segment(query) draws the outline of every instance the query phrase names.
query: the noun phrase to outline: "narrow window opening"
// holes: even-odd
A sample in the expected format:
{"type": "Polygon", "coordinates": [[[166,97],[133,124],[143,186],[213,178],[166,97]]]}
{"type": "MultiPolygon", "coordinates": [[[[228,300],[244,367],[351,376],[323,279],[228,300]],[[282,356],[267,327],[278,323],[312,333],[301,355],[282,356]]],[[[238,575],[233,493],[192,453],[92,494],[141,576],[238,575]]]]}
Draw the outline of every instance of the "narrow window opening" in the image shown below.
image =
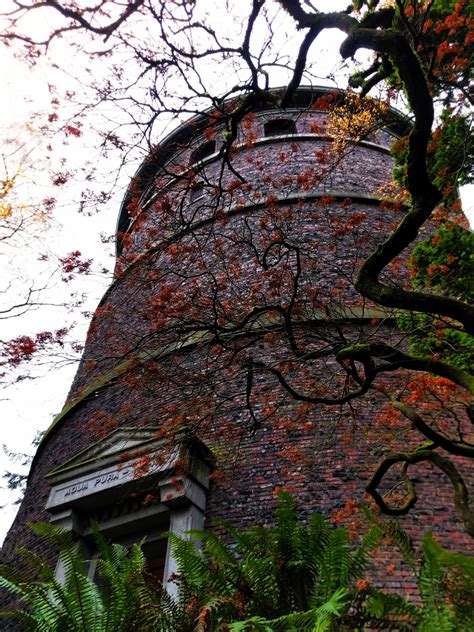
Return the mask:
{"type": "Polygon", "coordinates": [[[191,165],[195,163],[199,162],[203,160],[214,153],[216,149],[216,142],[213,140],[204,143],[197,148],[191,153],[190,160],[189,164],[191,165]]]}
{"type": "Polygon", "coordinates": [[[205,183],[201,182],[196,184],[191,188],[190,198],[190,202],[194,202],[204,196],[204,184],[205,183]]]}
{"type": "Polygon", "coordinates": [[[272,119],[274,120],[267,121],[264,126],[264,135],[267,137],[275,136],[292,134],[296,134],[297,130],[295,122],[291,119],[272,119]]]}
{"type": "MultiPolygon", "coordinates": [[[[159,527],[159,531],[153,530],[151,532],[147,530],[121,534],[123,535],[109,538],[107,534],[102,533],[103,537],[108,540],[129,548],[134,544],[141,542],[141,548],[146,560],[145,569],[145,578],[151,582],[163,582],[164,579],[168,541],[162,534],[169,530],[169,519],[159,527]]],[[[97,572],[97,564],[99,557],[99,553],[95,541],[89,540],[90,541],[83,540],[81,544],[83,557],[89,567],[88,576],[101,588],[103,583],[100,576],[97,572]]]]}
{"type": "Polygon", "coordinates": [[[163,582],[164,578],[166,555],[167,547],[168,545],[166,540],[160,540],[148,543],[146,541],[142,548],[146,558],[146,572],[149,577],[160,582],[163,582]]]}

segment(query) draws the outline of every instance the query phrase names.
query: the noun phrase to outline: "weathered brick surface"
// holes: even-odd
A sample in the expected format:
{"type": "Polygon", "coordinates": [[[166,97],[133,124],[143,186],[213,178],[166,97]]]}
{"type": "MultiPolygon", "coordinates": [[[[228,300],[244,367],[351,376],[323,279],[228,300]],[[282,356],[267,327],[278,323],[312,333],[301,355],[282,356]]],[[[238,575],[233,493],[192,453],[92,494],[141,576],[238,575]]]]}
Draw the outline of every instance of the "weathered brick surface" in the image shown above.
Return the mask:
{"type": "MultiPolygon", "coordinates": [[[[146,424],[170,429],[189,424],[215,452],[219,468],[208,495],[207,525],[220,518],[241,526],[270,521],[275,505],[275,487],[285,487],[294,493],[303,518],[318,510],[330,517],[352,499],[360,499],[378,460],[376,418],[384,402],[376,394],[356,401],[353,408],[316,405],[303,410],[270,376],[258,377],[252,403],[262,425],[250,434],[245,395],[248,358],[273,364],[293,358],[287,337],[278,329],[272,337],[257,334],[232,343],[234,362],[229,366],[227,351],[201,343],[192,345],[191,333],[203,322],[234,322],[254,306],[289,304],[293,295],[297,251],[301,259],[301,273],[298,283],[296,319],[314,322],[296,330],[297,342],[307,351],[335,344],[338,328],[352,342],[367,338],[400,344],[400,337],[391,320],[371,322],[370,305],[364,304],[351,285],[358,264],[400,219],[403,210],[382,207],[374,200],[391,179],[390,134],[382,130],[367,143],[353,146],[342,159],[335,155],[325,132],[327,113],[294,109],[283,117],[294,116],[300,136],[263,139],[263,124],[280,113],[273,111],[260,112],[239,139],[240,149],[232,164],[246,181],[234,188],[235,175],[211,160],[192,180],[204,183],[203,195],[190,203],[190,181],[169,176],[186,170],[190,154],[205,137],[178,152],[156,180],[157,193],[147,209],[133,208],[135,219],[129,236],[125,238],[117,280],[103,300],[92,323],[83,360],[71,390],[71,399],[138,350],[150,354],[149,365],[133,365],[123,374],[82,401],[47,438],[35,460],[25,498],[3,549],[7,560],[14,560],[14,546],[41,547],[24,523],[48,518],[43,511],[49,490],[44,474],[116,426],[146,424]],[[215,186],[221,176],[225,193],[219,198],[215,186]],[[172,351],[178,340],[189,345],[178,353],[172,351]],[[264,267],[263,255],[267,251],[269,270],[264,267]],[[270,246],[283,238],[286,246],[270,246]],[[251,351],[243,348],[252,339],[251,351]]],[[[468,552],[472,546],[453,510],[452,490],[446,478],[426,465],[415,470],[420,503],[401,522],[416,538],[432,527],[443,543],[468,552]]],[[[328,391],[336,392],[340,384],[335,361],[323,356],[306,370],[290,367],[287,374],[300,389],[312,389],[316,380],[326,379],[328,391]]],[[[410,594],[414,588],[398,563],[387,584],[410,594]]],[[[400,429],[395,445],[409,447],[415,440],[408,427],[400,429]]],[[[472,467],[466,462],[459,465],[467,480],[473,481],[472,467]]],[[[403,270],[388,270],[384,277],[403,280],[403,270]]],[[[388,553],[383,551],[375,579],[384,571],[388,553]]]]}

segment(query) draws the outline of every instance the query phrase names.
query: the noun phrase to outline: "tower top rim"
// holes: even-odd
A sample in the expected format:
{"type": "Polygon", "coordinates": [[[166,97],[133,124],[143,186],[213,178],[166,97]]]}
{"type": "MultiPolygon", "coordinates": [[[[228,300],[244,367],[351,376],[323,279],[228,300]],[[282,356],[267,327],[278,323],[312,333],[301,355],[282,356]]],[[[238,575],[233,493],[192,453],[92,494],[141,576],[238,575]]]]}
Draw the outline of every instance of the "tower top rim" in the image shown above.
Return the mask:
{"type": "MultiPolygon", "coordinates": [[[[130,220],[128,210],[138,192],[144,191],[149,185],[152,179],[162,165],[165,165],[177,150],[193,140],[198,134],[202,133],[209,124],[209,115],[216,109],[210,107],[179,125],[163,138],[141,163],[126,191],[120,207],[116,230],[116,253],[120,254],[122,235],[128,231],[130,220]]],[[[304,108],[310,107],[317,99],[323,96],[338,93],[342,96],[347,92],[343,89],[321,86],[304,85],[297,88],[289,105],[285,109],[293,107],[304,108]]],[[[410,118],[395,108],[388,108],[387,129],[399,137],[408,131],[411,125],[410,118]]],[[[262,94],[262,100],[252,108],[253,113],[273,109],[278,110],[278,106],[264,99],[262,94]]],[[[281,86],[270,89],[265,93],[276,96],[283,95],[288,87],[281,86]]],[[[244,95],[237,95],[222,102],[222,105],[234,103],[244,95]]]]}

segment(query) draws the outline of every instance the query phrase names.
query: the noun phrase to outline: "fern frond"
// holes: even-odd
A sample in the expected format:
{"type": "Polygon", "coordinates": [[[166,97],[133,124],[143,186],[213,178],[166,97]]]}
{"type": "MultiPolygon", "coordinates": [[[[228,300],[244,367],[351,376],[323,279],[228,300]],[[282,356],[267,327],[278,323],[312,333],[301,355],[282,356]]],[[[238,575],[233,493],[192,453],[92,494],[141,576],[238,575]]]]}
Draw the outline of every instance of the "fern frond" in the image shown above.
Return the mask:
{"type": "Polygon", "coordinates": [[[224,540],[213,532],[201,530],[193,530],[188,532],[188,535],[197,540],[201,543],[203,549],[212,556],[214,562],[223,565],[232,565],[236,563],[235,555],[232,549],[228,546],[224,540]]]}
{"type": "Polygon", "coordinates": [[[324,632],[330,629],[334,619],[339,618],[346,609],[348,604],[349,595],[347,591],[343,589],[338,589],[325,603],[316,608],[302,612],[292,612],[270,620],[255,616],[240,622],[235,622],[229,625],[229,632],[251,631],[274,632],[289,632],[293,631],[302,632],[324,632]]]}
{"type": "Polygon", "coordinates": [[[18,596],[22,599],[26,598],[28,593],[28,582],[23,580],[23,575],[21,581],[16,581],[15,579],[11,579],[5,576],[2,571],[2,573],[0,576],[0,587],[18,596]]]}
{"type": "Polygon", "coordinates": [[[27,632],[31,631],[36,632],[38,629],[38,623],[36,619],[33,615],[28,612],[24,611],[0,611],[0,618],[6,618],[16,620],[22,624],[22,631],[27,632]]]}
{"type": "Polygon", "coordinates": [[[404,531],[396,519],[385,519],[374,513],[367,507],[362,507],[367,519],[380,529],[383,535],[389,536],[397,548],[406,562],[416,573],[418,564],[418,557],[414,546],[413,541],[406,531],[404,531]]]}
{"type": "Polygon", "coordinates": [[[443,603],[441,603],[434,606],[427,607],[423,610],[422,615],[418,623],[417,629],[421,632],[459,632],[459,628],[457,627],[453,610],[443,603]]]}
{"type": "Polygon", "coordinates": [[[320,582],[318,588],[317,594],[320,599],[324,601],[328,599],[338,588],[347,588],[349,583],[352,558],[349,547],[349,542],[347,532],[343,529],[335,529],[330,532],[327,544],[323,551],[320,570],[320,582]]]}
{"type": "Polygon", "coordinates": [[[334,594],[327,601],[314,611],[315,615],[315,620],[313,632],[323,632],[330,629],[331,624],[335,617],[339,617],[347,606],[349,598],[349,594],[347,590],[342,587],[334,592],[334,594]]]}
{"type": "Polygon", "coordinates": [[[382,535],[382,531],[379,526],[374,526],[365,535],[360,546],[352,553],[352,558],[350,570],[350,575],[351,579],[355,579],[362,578],[366,571],[371,555],[371,551],[379,545],[382,535]]]}
{"type": "Polygon", "coordinates": [[[413,630],[421,614],[421,609],[415,604],[398,595],[384,593],[384,592],[372,589],[363,606],[364,620],[366,624],[376,629],[391,630],[413,630]]]}
{"type": "Polygon", "coordinates": [[[67,548],[75,545],[74,540],[71,532],[64,528],[58,527],[51,523],[41,522],[35,523],[27,523],[30,528],[53,545],[59,550],[61,551],[65,548],[67,548]]]}
{"type": "Polygon", "coordinates": [[[309,523],[309,527],[308,548],[307,552],[310,564],[315,571],[320,567],[322,559],[323,553],[329,542],[330,530],[329,525],[322,515],[316,513],[311,516],[309,523]]]}
{"type": "Polygon", "coordinates": [[[209,580],[209,563],[204,556],[201,551],[197,551],[193,540],[186,540],[171,532],[168,534],[169,544],[171,547],[173,555],[177,563],[181,582],[185,582],[187,586],[189,586],[198,591],[202,589],[209,580]]]}
{"type": "Polygon", "coordinates": [[[436,542],[431,531],[429,531],[424,536],[422,540],[422,549],[425,556],[427,555],[436,559],[441,567],[448,568],[459,567],[467,574],[474,578],[474,557],[469,556],[446,550],[436,542]]]}
{"type": "Polygon", "coordinates": [[[274,628],[270,627],[268,620],[262,617],[258,616],[254,616],[244,621],[240,621],[229,624],[228,628],[229,632],[275,632],[274,628]]]}
{"type": "Polygon", "coordinates": [[[54,577],[55,573],[55,569],[42,557],[22,547],[18,547],[15,552],[19,553],[36,575],[44,581],[48,581],[54,577]]]}

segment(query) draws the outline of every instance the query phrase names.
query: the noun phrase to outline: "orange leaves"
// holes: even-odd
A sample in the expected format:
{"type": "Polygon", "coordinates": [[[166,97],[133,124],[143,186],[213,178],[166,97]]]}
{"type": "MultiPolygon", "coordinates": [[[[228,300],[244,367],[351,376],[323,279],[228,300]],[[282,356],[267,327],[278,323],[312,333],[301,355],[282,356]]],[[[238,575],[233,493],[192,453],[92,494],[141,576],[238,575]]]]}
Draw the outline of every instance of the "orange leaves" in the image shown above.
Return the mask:
{"type": "Polygon", "coordinates": [[[308,296],[311,302],[314,307],[324,307],[327,305],[328,301],[327,297],[319,289],[313,288],[308,288],[307,291],[308,296]]]}
{"type": "Polygon", "coordinates": [[[354,211],[348,215],[348,222],[350,223],[351,227],[355,227],[361,224],[367,217],[367,213],[363,211],[354,211]]]}
{"type": "Polygon", "coordinates": [[[200,303],[205,306],[212,306],[214,303],[215,299],[207,296],[205,296],[201,298],[200,303]]]}
{"type": "Polygon", "coordinates": [[[444,264],[433,264],[427,267],[427,273],[430,278],[439,272],[445,274],[449,272],[449,266],[444,264]]]}
{"type": "Polygon", "coordinates": [[[134,471],[134,477],[138,479],[148,474],[150,470],[152,464],[152,460],[149,454],[146,454],[136,458],[132,463],[134,471]]]}
{"type": "Polygon", "coordinates": [[[221,226],[225,226],[229,221],[229,217],[228,215],[222,207],[218,207],[215,212],[215,217],[217,222],[218,221],[219,222],[221,226]]]}
{"type": "Polygon", "coordinates": [[[126,414],[127,415],[133,411],[133,406],[131,402],[124,402],[121,406],[120,408],[122,413],[126,414]]]}
{"type": "Polygon", "coordinates": [[[303,172],[298,174],[296,178],[296,184],[299,189],[303,191],[308,191],[312,189],[317,185],[321,178],[320,174],[317,174],[313,167],[309,167],[303,172]]]}
{"type": "Polygon", "coordinates": [[[328,132],[334,139],[334,144],[338,153],[344,151],[348,142],[357,142],[366,138],[377,130],[380,125],[386,106],[384,103],[370,98],[361,99],[357,94],[348,92],[345,96],[344,101],[332,107],[330,110],[328,125],[328,132]]]}
{"type": "Polygon", "coordinates": [[[303,459],[304,454],[301,449],[296,446],[288,446],[281,450],[282,451],[277,452],[277,456],[283,458],[291,463],[295,465],[299,464],[303,459]]]}
{"type": "Polygon", "coordinates": [[[79,137],[83,134],[79,128],[79,125],[66,125],[65,130],[66,136],[70,136],[79,137]]]}
{"type": "MultiPolygon", "coordinates": [[[[266,208],[271,211],[275,210],[278,199],[276,195],[268,195],[265,202],[266,204],[266,208]]],[[[279,233],[275,235],[275,239],[277,239],[277,240],[282,238],[281,233],[279,233]]]]}
{"type": "Polygon", "coordinates": [[[431,238],[431,242],[433,246],[436,246],[440,244],[442,238],[442,234],[438,232],[431,238]]]}
{"type": "Polygon", "coordinates": [[[433,410],[449,407],[450,403],[455,399],[462,401],[468,397],[465,391],[446,378],[436,377],[429,374],[421,374],[407,384],[407,388],[408,394],[402,399],[407,403],[420,405],[422,409],[433,410]]]}
{"type": "Polygon", "coordinates": [[[347,501],[344,507],[340,510],[334,512],[332,516],[332,521],[336,524],[344,524],[348,530],[349,538],[352,540],[356,538],[359,529],[358,518],[360,515],[360,507],[358,501],[352,498],[351,500],[347,501]]]}
{"type": "Polygon", "coordinates": [[[55,346],[64,347],[64,339],[69,330],[65,327],[54,332],[46,331],[40,332],[33,336],[22,335],[3,344],[0,354],[0,366],[5,366],[16,367],[22,363],[30,360],[36,353],[49,351],[55,346]]]}
{"type": "Polygon", "coordinates": [[[326,196],[322,196],[317,203],[324,206],[327,205],[329,205],[335,202],[336,200],[336,198],[335,197],[324,195],[326,196]]]}
{"type": "Polygon", "coordinates": [[[456,34],[457,30],[465,26],[471,26],[472,20],[466,15],[461,14],[467,4],[465,0],[459,2],[454,5],[454,11],[446,16],[444,20],[439,22],[434,28],[434,32],[439,34],[444,31],[448,31],[447,35],[453,36],[456,34]]]}
{"type": "Polygon", "coordinates": [[[143,502],[142,503],[144,507],[147,507],[151,505],[154,499],[154,495],[150,494],[147,494],[143,500],[143,502]]]}
{"type": "Polygon", "coordinates": [[[370,586],[370,582],[368,580],[364,579],[360,579],[356,581],[356,590],[359,592],[363,592],[367,590],[370,586]]]}
{"type": "Polygon", "coordinates": [[[424,432],[415,424],[407,411],[419,417],[423,422],[447,437],[458,436],[465,440],[471,431],[470,424],[465,413],[465,407],[468,402],[469,398],[465,390],[444,378],[436,377],[428,373],[405,374],[406,380],[403,384],[402,374],[399,372],[399,393],[394,404],[388,400],[377,412],[371,432],[371,441],[382,448],[388,443],[393,450],[398,446],[407,449],[407,442],[418,441],[420,431],[424,437],[424,432]],[[400,402],[402,406],[398,407],[396,401],[400,402]]]}
{"type": "Polygon", "coordinates": [[[319,123],[315,121],[312,121],[310,125],[310,129],[311,133],[317,134],[321,134],[325,132],[325,127],[324,127],[319,123]]]}
{"type": "Polygon", "coordinates": [[[65,273],[63,277],[63,281],[68,282],[73,278],[74,274],[89,274],[92,263],[92,259],[83,259],[80,251],[73,251],[63,258],[59,258],[63,273],[65,273]]]}
{"type": "Polygon", "coordinates": [[[257,138],[256,134],[251,134],[246,138],[245,147],[248,149],[252,148],[257,138]]]}
{"type": "Polygon", "coordinates": [[[12,366],[16,366],[25,360],[29,360],[33,354],[37,351],[38,347],[36,341],[29,336],[20,336],[6,344],[2,355],[6,356],[6,362],[12,366]]]}
{"type": "Polygon", "coordinates": [[[470,46],[472,42],[474,26],[471,9],[467,0],[461,2],[457,2],[452,9],[447,4],[446,8],[441,2],[439,7],[433,8],[431,18],[426,21],[423,27],[423,37],[418,48],[418,52],[429,67],[432,78],[439,83],[441,89],[448,84],[448,91],[455,87],[460,87],[456,99],[450,98],[450,104],[456,104],[455,107],[460,106],[467,96],[460,86],[469,84],[470,46]],[[432,58],[433,50],[436,51],[435,64],[432,58]]]}
{"type": "MultiPolygon", "coordinates": [[[[353,232],[356,227],[363,223],[367,216],[367,214],[363,211],[354,211],[346,216],[341,214],[331,217],[331,232],[336,239],[353,232]]],[[[323,199],[321,198],[321,203],[323,199]]]]}
{"type": "Polygon", "coordinates": [[[239,190],[242,186],[241,180],[240,182],[237,178],[233,180],[227,185],[226,189],[229,194],[233,194],[235,191],[239,190]]]}
{"type": "Polygon", "coordinates": [[[89,433],[98,438],[104,437],[117,427],[117,421],[111,416],[107,412],[99,410],[90,416],[87,420],[85,424],[89,433]]]}
{"type": "MultiPolygon", "coordinates": [[[[440,61],[447,55],[459,55],[462,51],[462,47],[453,43],[446,41],[440,43],[437,49],[437,60],[440,61]]],[[[467,65],[468,61],[469,60],[465,60],[467,65]]],[[[460,60],[456,63],[459,64],[460,60]]]]}
{"type": "Polygon", "coordinates": [[[212,121],[206,128],[204,132],[204,139],[207,141],[213,140],[215,136],[215,121],[212,121]]]}
{"type": "Polygon", "coordinates": [[[339,90],[335,90],[331,93],[324,94],[314,100],[310,108],[315,111],[328,111],[334,103],[335,99],[339,96],[339,90]]]}

